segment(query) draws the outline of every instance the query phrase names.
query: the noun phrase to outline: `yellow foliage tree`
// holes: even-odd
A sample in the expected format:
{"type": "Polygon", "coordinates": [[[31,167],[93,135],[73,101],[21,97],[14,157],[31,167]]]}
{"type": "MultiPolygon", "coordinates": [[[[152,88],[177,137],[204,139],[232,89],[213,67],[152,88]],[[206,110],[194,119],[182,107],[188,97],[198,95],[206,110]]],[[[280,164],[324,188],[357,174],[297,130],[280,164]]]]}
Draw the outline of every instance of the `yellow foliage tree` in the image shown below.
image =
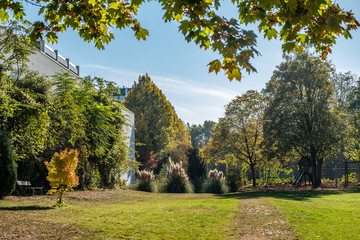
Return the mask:
{"type": "Polygon", "coordinates": [[[47,194],[54,194],[59,196],[58,204],[60,205],[63,204],[63,198],[62,200],[63,193],[67,191],[71,188],[75,186],[79,185],[79,177],[76,175],[75,170],[77,166],[78,160],[78,151],[73,149],[65,149],[64,151],[60,151],[60,153],[55,153],[50,162],[44,162],[48,170],[48,174],[47,179],[50,183],[51,188],[47,194]]]}

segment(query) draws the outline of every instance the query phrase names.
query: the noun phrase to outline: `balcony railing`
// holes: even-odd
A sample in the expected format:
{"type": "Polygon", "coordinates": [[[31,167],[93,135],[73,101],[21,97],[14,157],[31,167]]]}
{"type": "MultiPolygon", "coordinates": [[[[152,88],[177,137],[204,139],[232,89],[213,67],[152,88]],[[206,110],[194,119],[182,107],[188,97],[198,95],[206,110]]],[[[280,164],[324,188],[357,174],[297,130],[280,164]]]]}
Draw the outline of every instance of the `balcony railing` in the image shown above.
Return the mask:
{"type": "Polygon", "coordinates": [[[68,69],[72,72],[79,76],[80,72],[80,68],[78,65],[74,65],[74,64],[70,62],[69,58],[66,58],[59,54],[57,50],[54,50],[45,44],[44,41],[37,41],[37,48],[42,52],[63,66],[68,69]]]}

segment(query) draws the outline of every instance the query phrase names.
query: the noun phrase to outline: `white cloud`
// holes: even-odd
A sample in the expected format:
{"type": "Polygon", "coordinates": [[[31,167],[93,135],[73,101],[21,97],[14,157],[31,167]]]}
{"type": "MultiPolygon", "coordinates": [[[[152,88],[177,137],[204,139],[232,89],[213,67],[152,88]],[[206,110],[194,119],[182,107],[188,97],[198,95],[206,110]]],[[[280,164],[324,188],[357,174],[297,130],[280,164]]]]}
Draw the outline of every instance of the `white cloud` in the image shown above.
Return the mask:
{"type": "Polygon", "coordinates": [[[179,107],[179,106],[175,108],[175,111],[178,113],[195,114],[196,114],[196,112],[188,108],[183,107],[179,107]]]}
{"type": "MultiPolygon", "coordinates": [[[[189,79],[185,80],[177,78],[172,78],[155,75],[150,75],[152,80],[164,93],[174,107],[179,117],[186,122],[195,123],[201,123],[205,120],[212,120],[216,121],[223,113],[225,104],[226,104],[238,94],[234,91],[209,84],[207,85],[196,82],[189,79]]],[[[91,64],[81,66],[91,72],[95,72],[96,75],[118,83],[119,85],[123,81],[127,81],[131,83],[138,78],[141,73],[130,71],[125,69],[109,67],[100,65],[91,64]]]]}
{"type": "MultiPolygon", "coordinates": [[[[106,72],[107,74],[111,73],[124,76],[134,77],[138,78],[137,77],[141,74],[136,72],[125,70],[126,69],[116,68],[105,66],[94,64],[88,64],[86,65],[81,65],[82,68],[93,69],[91,70],[96,69],[100,70],[100,71],[105,73],[106,72]]],[[[118,76],[113,76],[116,77],[118,76]]]]}
{"type": "Polygon", "coordinates": [[[175,109],[178,115],[184,122],[188,122],[191,124],[201,124],[206,120],[218,121],[219,117],[223,116],[224,110],[224,108],[220,106],[203,106],[200,105],[196,106],[189,106],[181,107],[175,106],[175,109]]]}
{"type": "MultiPolygon", "coordinates": [[[[225,99],[229,101],[234,98],[237,94],[234,92],[227,89],[223,89],[216,86],[208,85],[206,86],[176,79],[161,76],[151,75],[151,78],[160,89],[169,92],[176,93],[184,95],[200,95],[213,97],[225,99]]],[[[124,77],[129,77],[133,80],[138,78],[141,73],[131,71],[119,68],[116,68],[99,65],[93,64],[89,64],[87,65],[81,65],[82,68],[92,69],[92,70],[96,69],[100,70],[102,74],[106,74],[108,76],[112,74],[117,74],[112,76],[110,80],[122,79],[124,77]]]]}
{"type": "Polygon", "coordinates": [[[190,83],[187,81],[183,81],[175,79],[158,76],[151,76],[153,81],[158,85],[161,89],[184,95],[200,95],[213,97],[222,98],[228,100],[228,101],[232,99],[237,95],[235,92],[220,88],[217,86],[208,85],[206,86],[198,84],[190,83]]]}

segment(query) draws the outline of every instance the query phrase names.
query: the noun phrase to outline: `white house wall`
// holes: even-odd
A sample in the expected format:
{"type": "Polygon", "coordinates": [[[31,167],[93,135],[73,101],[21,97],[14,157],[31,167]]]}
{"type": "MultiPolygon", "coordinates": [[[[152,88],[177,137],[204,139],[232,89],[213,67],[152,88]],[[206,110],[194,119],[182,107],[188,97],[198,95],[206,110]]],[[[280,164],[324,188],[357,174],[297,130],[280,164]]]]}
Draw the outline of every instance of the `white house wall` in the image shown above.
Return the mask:
{"type": "MultiPolygon", "coordinates": [[[[130,149],[129,156],[130,159],[135,160],[135,117],[134,113],[127,109],[124,109],[122,112],[125,117],[126,122],[124,128],[124,132],[125,140],[130,149]]],[[[136,169],[132,168],[128,172],[121,175],[121,180],[125,180],[127,185],[131,185],[135,183],[135,170],[136,169]]]]}

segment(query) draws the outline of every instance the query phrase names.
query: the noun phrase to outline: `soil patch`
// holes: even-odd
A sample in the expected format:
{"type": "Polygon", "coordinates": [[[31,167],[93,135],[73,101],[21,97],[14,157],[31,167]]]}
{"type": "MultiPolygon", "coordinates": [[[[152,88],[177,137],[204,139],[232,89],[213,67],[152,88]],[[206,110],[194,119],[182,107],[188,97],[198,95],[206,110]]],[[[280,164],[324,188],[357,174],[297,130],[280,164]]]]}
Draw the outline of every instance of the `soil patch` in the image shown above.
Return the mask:
{"type": "Polygon", "coordinates": [[[238,222],[238,236],[236,236],[236,239],[247,240],[283,239],[291,240],[299,238],[294,234],[290,225],[284,217],[281,211],[272,205],[267,199],[263,198],[252,198],[248,199],[241,199],[240,204],[238,222]]]}

